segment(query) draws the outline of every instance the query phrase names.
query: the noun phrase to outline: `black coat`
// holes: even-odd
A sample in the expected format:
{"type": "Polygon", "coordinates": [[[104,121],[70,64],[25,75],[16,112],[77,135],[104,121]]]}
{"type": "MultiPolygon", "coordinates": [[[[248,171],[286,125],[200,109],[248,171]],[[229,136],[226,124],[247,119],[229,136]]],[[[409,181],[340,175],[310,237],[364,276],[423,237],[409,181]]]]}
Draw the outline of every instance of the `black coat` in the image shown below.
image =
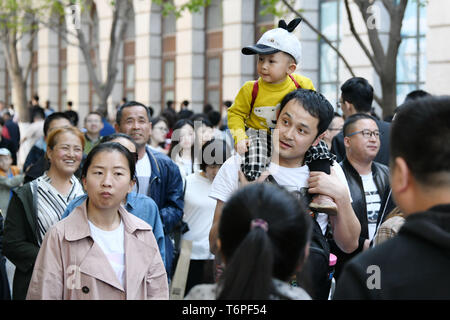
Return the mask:
{"type": "Polygon", "coordinates": [[[5,222],[3,242],[3,254],[16,266],[13,283],[13,299],[25,300],[34,265],[39,250],[38,237],[37,214],[37,207],[30,184],[29,183],[14,190],[8,209],[8,213],[5,222]]]}
{"type": "Polygon", "coordinates": [[[3,217],[1,213],[0,216],[0,301],[3,300],[10,300],[11,298],[10,294],[9,283],[7,275],[6,266],[5,267],[6,260],[2,253],[3,230],[3,217]]]}
{"type": "MultiPolygon", "coordinates": [[[[339,281],[341,271],[344,264],[358,253],[362,252],[365,240],[369,238],[367,208],[364,189],[362,180],[359,174],[346,158],[340,164],[346,177],[352,198],[352,207],[361,225],[361,231],[359,239],[359,246],[353,253],[349,254],[342,252],[333,240],[330,243],[330,251],[337,256],[337,263],[335,269],[335,278],[339,281]]],[[[388,197],[390,188],[389,177],[389,168],[382,164],[373,161],[371,171],[376,187],[381,200],[380,206],[380,210],[383,208],[388,197]]]]}
{"type": "MultiPolygon", "coordinates": [[[[381,135],[380,138],[380,149],[377,155],[374,160],[376,162],[384,164],[384,165],[389,166],[389,156],[390,134],[390,123],[383,121],[376,120],[381,135]]],[[[343,131],[341,131],[333,138],[332,143],[331,152],[337,156],[336,162],[341,162],[345,157],[346,153],[344,143],[344,138],[343,131]]]]}
{"type": "Polygon", "coordinates": [[[10,136],[10,140],[13,142],[16,152],[19,148],[20,144],[20,130],[18,124],[16,123],[11,119],[10,119],[5,122],[5,126],[8,130],[10,136]]]}
{"type": "Polygon", "coordinates": [[[334,299],[390,299],[450,299],[450,210],[450,204],[443,204],[431,208],[427,211],[413,214],[408,216],[398,235],[376,247],[369,250],[349,261],[342,272],[341,279],[336,288],[334,299]]]}

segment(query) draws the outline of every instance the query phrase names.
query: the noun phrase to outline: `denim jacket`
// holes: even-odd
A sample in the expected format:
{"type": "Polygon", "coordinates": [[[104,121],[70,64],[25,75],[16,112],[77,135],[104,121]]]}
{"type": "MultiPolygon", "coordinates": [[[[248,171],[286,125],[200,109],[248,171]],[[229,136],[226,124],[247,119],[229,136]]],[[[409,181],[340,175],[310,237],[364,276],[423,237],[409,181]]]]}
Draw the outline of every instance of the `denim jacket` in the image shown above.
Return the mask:
{"type": "MultiPolygon", "coordinates": [[[[150,198],[144,195],[132,192],[127,195],[127,201],[124,207],[129,212],[148,223],[152,228],[153,233],[157,242],[162,259],[165,265],[165,246],[163,226],[156,203],[150,198]]],[[[62,217],[62,219],[66,218],[74,209],[82,204],[87,199],[87,194],[84,194],[71,201],[67,207],[62,217]]]]}
{"type": "Polygon", "coordinates": [[[180,172],[178,166],[167,156],[159,152],[151,150],[147,145],[146,151],[151,164],[151,175],[149,185],[149,192],[148,196],[154,200],[158,206],[164,227],[165,234],[169,234],[182,218],[184,205],[183,184],[180,172]]]}

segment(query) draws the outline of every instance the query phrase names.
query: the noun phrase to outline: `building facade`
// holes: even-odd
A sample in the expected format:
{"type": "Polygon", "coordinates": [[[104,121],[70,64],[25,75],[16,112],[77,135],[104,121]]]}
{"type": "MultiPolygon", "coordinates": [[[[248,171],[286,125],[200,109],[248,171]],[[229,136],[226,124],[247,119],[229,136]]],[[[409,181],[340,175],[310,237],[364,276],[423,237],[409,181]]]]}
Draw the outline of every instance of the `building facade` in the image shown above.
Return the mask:
{"type": "MultiPolygon", "coordinates": [[[[185,12],[177,20],[173,15],[163,16],[161,7],[150,1],[133,0],[133,14],[121,49],[117,76],[114,87],[108,101],[108,111],[112,117],[115,113],[115,109],[123,97],[152,106],[156,115],[165,107],[168,100],[173,100],[176,109],[183,100],[188,100],[193,111],[200,112],[206,103],[210,103],[215,109],[220,110],[224,101],[233,99],[245,81],[256,79],[256,57],[241,54],[242,47],[254,44],[265,30],[276,26],[278,18],[260,13],[263,8],[260,0],[211,0],[211,5],[195,13],[185,12]]],[[[450,0],[431,0],[425,1],[409,0],[402,28],[402,42],[397,60],[397,100],[400,104],[408,92],[417,89],[423,89],[433,94],[450,94],[450,43],[444,40],[450,32],[450,0]]],[[[72,101],[82,120],[89,111],[95,109],[98,101],[89,78],[83,57],[78,47],[68,44],[54,31],[42,28],[33,44],[32,59],[33,65],[28,84],[28,96],[38,93],[42,105],[48,100],[54,109],[64,111],[68,100],[72,101]]],[[[294,7],[302,10],[302,14],[339,49],[349,62],[355,74],[367,78],[377,93],[381,92],[379,80],[369,61],[351,33],[343,0],[297,0],[294,7]]],[[[302,60],[296,71],[312,79],[316,89],[325,95],[334,106],[338,102],[340,85],[350,77],[350,73],[334,51],[313,31],[304,22],[295,31],[302,44],[302,60]]],[[[109,36],[112,20],[112,8],[108,0],[97,0],[89,13],[94,25],[89,27],[89,41],[97,44],[90,55],[98,55],[99,72],[104,79],[108,62],[109,36]]],[[[374,21],[383,41],[387,39],[389,17],[380,0],[372,1],[374,21]]],[[[7,72],[4,58],[0,53],[0,99],[8,104],[12,103],[12,85],[7,72]]],[[[363,20],[355,4],[350,1],[355,27],[367,44],[367,22],[363,20]]],[[[29,59],[29,53],[23,47],[20,51],[24,59],[29,59]]],[[[295,16],[288,12],[283,18],[288,22],[295,16]]],[[[174,5],[182,5],[186,0],[174,0],[174,5]]]]}

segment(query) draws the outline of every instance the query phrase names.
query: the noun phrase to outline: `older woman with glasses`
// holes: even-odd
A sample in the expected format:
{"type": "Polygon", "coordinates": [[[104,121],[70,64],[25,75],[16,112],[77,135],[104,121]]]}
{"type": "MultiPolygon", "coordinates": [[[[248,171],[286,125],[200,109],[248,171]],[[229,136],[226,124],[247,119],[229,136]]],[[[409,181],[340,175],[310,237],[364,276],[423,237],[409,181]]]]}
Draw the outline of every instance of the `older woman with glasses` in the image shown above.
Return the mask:
{"type": "Polygon", "coordinates": [[[84,136],[76,127],[63,127],[51,131],[48,135],[46,156],[50,163],[49,169],[41,176],[14,191],[11,199],[5,224],[3,249],[5,255],[16,267],[13,284],[13,299],[25,299],[32,274],[34,264],[44,237],[49,228],[61,219],[62,214],[70,201],[84,193],[81,184],[74,174],[80,165],[83,153],[84,143],[84,136]]]}

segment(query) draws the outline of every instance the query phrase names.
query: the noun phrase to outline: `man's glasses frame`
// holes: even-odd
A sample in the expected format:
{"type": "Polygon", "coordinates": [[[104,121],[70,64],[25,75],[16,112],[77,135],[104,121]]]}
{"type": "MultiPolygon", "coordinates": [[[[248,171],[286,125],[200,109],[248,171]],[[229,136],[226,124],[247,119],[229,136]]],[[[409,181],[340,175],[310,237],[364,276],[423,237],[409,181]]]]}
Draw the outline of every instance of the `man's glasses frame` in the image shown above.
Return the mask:
{"type": "Polygon", "coordinates": [[[378,129],[373,131],[366,129],[363,130],[357,131],[349,134],[345,136],[349,137],[353,136],[357,134],[362,134],[364,138],[368,139],[372,137],[373,134],[376,138],[379,138],[381,134],[378,129]]]}

